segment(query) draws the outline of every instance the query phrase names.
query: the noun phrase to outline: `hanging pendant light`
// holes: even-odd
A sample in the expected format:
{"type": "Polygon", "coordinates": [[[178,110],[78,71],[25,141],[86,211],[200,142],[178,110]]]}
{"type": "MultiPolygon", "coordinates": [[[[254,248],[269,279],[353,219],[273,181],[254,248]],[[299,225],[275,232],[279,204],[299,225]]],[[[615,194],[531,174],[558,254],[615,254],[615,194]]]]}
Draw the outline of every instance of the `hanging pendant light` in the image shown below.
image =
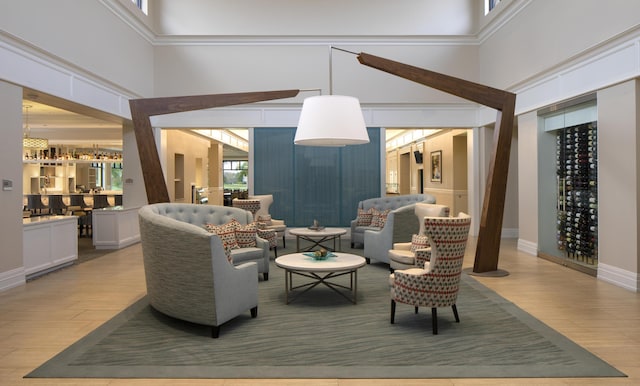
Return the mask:
{"type": "Polygon", "coordinates": [[[319,146],[342,146],[369,143],[369,138],[358,98],[339,95],[321,95],[305,98],[294,140],[296,145],[319,146]]]}
{"type": "Polygon", "coordinates": [[[24,105],[25,113],[25,125],[23,141],[23,148],[28,149],[48,149],[48,139],[44,138],[35,138],[30,136],[30,132],[31,130],[29,124],[29,109],[33,107],[30,105],[24,105]]]}
{"type": "Polygon", "coordinates": [[[356,97],[337,95],[333,95],[333,67],[332,52],[335,48],[340,51],[344,50],[329,46],[329,95],[322,95],[309,97],[304,100],[294,140],[296,145],[338,147],[342,146],[368,143],[369,139],[365,122],[359,101],[356,97]]]}

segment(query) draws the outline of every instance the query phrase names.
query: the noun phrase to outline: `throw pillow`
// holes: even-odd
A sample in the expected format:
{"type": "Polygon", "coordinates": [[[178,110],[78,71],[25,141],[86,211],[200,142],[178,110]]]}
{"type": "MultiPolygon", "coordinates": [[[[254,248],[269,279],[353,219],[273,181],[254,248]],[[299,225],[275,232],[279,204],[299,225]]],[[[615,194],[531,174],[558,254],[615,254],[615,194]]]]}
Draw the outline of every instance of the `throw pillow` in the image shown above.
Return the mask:
{"type": "Polygon", "coordinates": [[[379,211],[375,209],[374,209],[372,217],[371,225],[372,227],[383,228],[386,222],[387,217],[391,210],[389,209],[383,211],[379,211]]]}
{"type": "Polygon", "coordinates": [[[255,223],[258,224],[257,234],[258,236],[259,237],[268,241],[269,243],[269,247],[272,248],[277,247],[277,235],[275,231],[274,230],[262,229],[258,225],[262,223],[255,223]]]}
{"type": "Polygon", "coordinates": [[[257,227],[255,222],[245,225],[238,224],[235,230],[235,235],[239,248],[256,247],[256,241],[257,227]]]}
{"type": "Polygon", "coordinates": [[[367,210],[361,209],[363,208],[358,208],[358,210],[356,222],[356,226],[370,226],[371,224],[373,213],[374,208],[371,208],[367,210]]]}
{"type": "Polygon", "coordinates": [[[417,250],[421,249],[425,249],[429,247],[428,238],[426,235],[421,235],[413,234],[412,237],[410,251],[415,254],[417,250]]]}
{"type": "Polygon", "coordinates": [[[231,250],[239,248],[236,238],[235,231],[239,223],[235,219],[223,225],[217,225],[208,223],[204,225],[205,229],[212,233],[217,235],[220,238],[228,260],[231,262],[231,250]]]}
{"type": "Polygon", "coordinates": [[[272,220],[271,215],[259,215],[257,219],[258,222],[266,224],[267,226],[271,226],[272,224],[272,220]]]}

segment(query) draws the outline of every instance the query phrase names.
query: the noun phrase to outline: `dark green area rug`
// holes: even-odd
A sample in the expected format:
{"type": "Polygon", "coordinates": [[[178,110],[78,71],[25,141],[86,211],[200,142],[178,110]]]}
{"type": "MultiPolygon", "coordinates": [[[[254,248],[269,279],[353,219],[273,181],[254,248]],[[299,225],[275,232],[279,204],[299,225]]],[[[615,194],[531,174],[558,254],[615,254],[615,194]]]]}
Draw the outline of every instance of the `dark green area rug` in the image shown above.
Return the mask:
{"type": "Polygon", "coordinates": [[[381,264],[366,265],[358,272],[358,303],[354,305],[326,287],[316,287],[288,305],[284,305],[284,272],[272,263],[269,281],[259,281],[259,316],[253,320],[248,312],[222,326],[219,340],[210,338],[210,328],[169,318],[153,310],[143,298],[97,329],[32,372],[26,377],[165,378],[405,378],[562,377],[620,377],[625,375],[547,326],[465,274],[458,300],[461,323],[456,323],[450,308],[439,309],[439,335],[431,335],[431,310],[422,308],[417,315],[411,306],[398,304],[395,325],[389,323],[390,302],[388,284],[388,266],[381,264]]]}

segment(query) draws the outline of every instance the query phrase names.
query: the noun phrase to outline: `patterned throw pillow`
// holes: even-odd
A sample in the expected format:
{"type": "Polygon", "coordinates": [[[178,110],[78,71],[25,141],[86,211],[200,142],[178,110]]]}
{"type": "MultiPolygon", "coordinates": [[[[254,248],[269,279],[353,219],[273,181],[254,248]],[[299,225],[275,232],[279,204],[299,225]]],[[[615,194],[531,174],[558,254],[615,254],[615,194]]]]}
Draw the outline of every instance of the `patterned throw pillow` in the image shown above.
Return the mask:
{"type": "Polygon", "coordinates": [[[239,248],[256,247],[256,241],[257,227],[255,222],[245,225],[238,224],[235,231],[235,235],[239,248]]]}
{"type": "Polygon", "coordinates": [[[216,234],[220,238],[228,260],[232,263],[231,254],[231,250],[239,248],[236,238],[235,231],[239,223],[234,219],[228,223],[221,225],[217,225],[208,223],[204,225],[205,229],[206,229],[210,232],[216,234]]]}
{"type": "Polygon", "coordinates": [[[386,222],[387,217],[390,212],[390,209],[388,209],[383,211],[379,211],[375,208],[373,209],[371,225],[372,227],[383,228],[386,222]]]}
{"type": "Polygon", "coordinates": [[[359,208],[358,209],[358,210],[356,222],[356,226],[370,226],[371,224],[373,214],[372,213],[373,208],[366,210],[359,208]]]}
{"type": "Polygon", "coordinates": [[[265,229],[261,229],[259,224],[262,224],[260,223],[256,223],[258,227],[257,232],[258,237],[259,237],[268,241],[269,243],[269,247],[272,248],[277,247],[277,233],[273,230],[265,229]]]}
{"type": "Polygon", "coordinates": [[[410,251],[415,254],[417,250],[421,249],[425,249],[429,247],[428,238],[426,235],[421,235],[413,234],[412,237],[410,251]]]}
{"type": "Polygon", "coordinates": [[[258,215],[257,221],[260,223],[264,223],[265,225],[270,226],[272,225],[272,219],[271,215],[258,215]]]}

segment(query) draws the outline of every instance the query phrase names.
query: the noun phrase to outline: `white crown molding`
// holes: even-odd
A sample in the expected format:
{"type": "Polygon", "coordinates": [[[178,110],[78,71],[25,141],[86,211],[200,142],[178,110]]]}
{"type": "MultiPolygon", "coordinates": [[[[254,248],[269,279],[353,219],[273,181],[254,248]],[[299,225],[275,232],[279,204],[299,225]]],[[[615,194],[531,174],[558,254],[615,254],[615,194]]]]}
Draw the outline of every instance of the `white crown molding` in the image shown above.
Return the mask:
{"type": "Polygon", "coordinates": [[[161,35],[155,37],[153,44],[157,46],[187,45],[196,46],[251,46],[262,45],[285,46],[316,46],[320,45],[327,46],[338,44],[352,46],[425,46],[446,45],[450,46],[459,45],[478,45],[477,37],[471,35],[449,36],[344,36],[183,36],[175,36],[161,35]]]}
{"type": "MultiPolygon", "coordinates": [[[[487,25],[482,28],[476,36],[477,42],[478,44],[482,44],[505,25],[508,23],[527,7],[531,4],[533,0],[514,0],[513,2],[509,3],[507,7],[496,15],[494,20],[490,21],[487,25]]],[[[499,6],[507,3],[504,0],[499,3],[499,6]]],[[[485,15],[485,17],[489,17],[489,15],[485,15]]]]}
{"type": "Polygon", "coordinates": [[[458,35],[372,35],[363,36],[325,35],[304,36],[300,35],[274,35],[270,36],[240,35],[223,35],[213,36],[191,35],[165,35],[157,34],[153,31],[137,16],[131,13],[137,11],[117,0],[99,0],[103,5],[117,16],[127,25],[151,44],[159,46],[182,45],[232,45],[237,46],[250,45],[326,45],[337,44],[363,46],[407,45],[412,46],[453,45],[479,45],[487,39],[512,19],[532,2],[532,0],[515,0],[510,3],[503,1],[506,5],[504,9],[500,9],[494,20],[492,20],[476,34],[458,35]]]}
{"type": "MultiPolygon", "coordinates": [[[[153,44],[156,38],[156,37],[153,31],[137,17],[133,14],[131,9],[121,3],[117,0],[99,0],[104,6],[119,18],[127,25],[136,32],[148,42],[153,44]]],[[[132,3],[131,7],[136,9],[132,11],[139,11],[131,1],[127,0],[127,4],[132,3]]]]}

